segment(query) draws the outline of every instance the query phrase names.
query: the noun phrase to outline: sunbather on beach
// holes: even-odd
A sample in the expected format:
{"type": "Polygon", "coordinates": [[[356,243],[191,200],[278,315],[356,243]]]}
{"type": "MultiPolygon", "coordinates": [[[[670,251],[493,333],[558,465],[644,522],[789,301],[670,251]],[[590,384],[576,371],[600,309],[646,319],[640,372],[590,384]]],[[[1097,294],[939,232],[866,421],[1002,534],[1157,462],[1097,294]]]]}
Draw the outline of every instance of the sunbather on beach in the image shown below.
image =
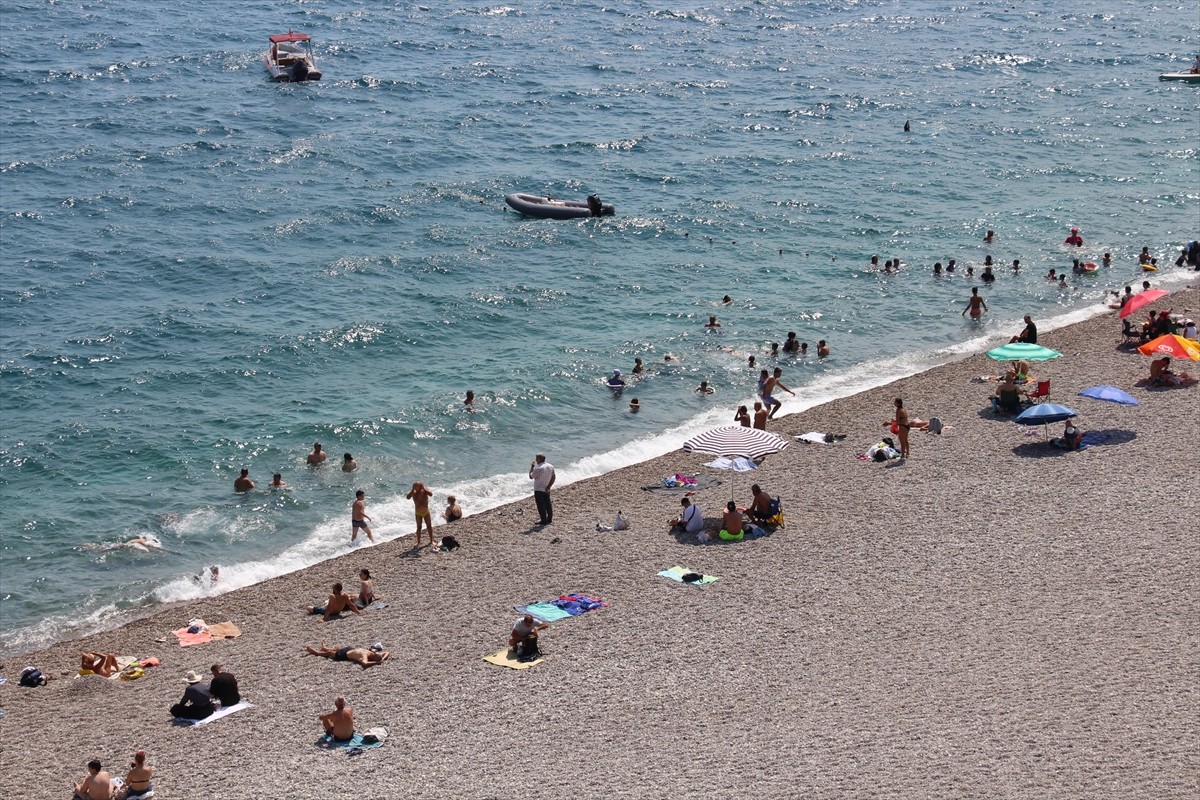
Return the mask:
{"type": "Polygon", "coordinates": [[[81,654],[81,670],[89,671],[104,677],[110,677],[118,668],[116,655],[112,653],[85,652],[81,654]]]}
{"type": "Polygon", "coordinates": [[[356,614],[362,613],[347,593],[343,591],[343,585],[340,582],[333,584],[331,593],[328,598],[327,603],[323,606],[310,606],[307,611],[311,615],[322,615],[320,622],[324,622],[347,611],[351,611],[356,614]]]}
{"type": "Polygon", "coordinates": [[[342,742],[350,740],[354,735],[354,728],[353,709],[346,705],[344,697],[338,696],[335,700],[335,710],[319,716],[326,735],[330,736],[335,741],[342,742]]]}
{"type": "Polygon", "coordinates": [[[509,645],[517,659],[521,661],[527,661],[535,659],[539,655],[538,644],[538,633],[550,627],[549,623],[539,623],[533,616],[526,614],[514,624],[509,639],[509,645]]]}
{"type": "Polygon", "coordinates": [[[368,648],[344,647],[335,649],[327,646],[326,642],[322,640],[320,648],[315,648],[311,646],[306,646],[306,651],[310,654],[327,658],[336,661],[347,661],[356,663],[365,668],[383,663],[390,657],[390,651],[375,651],[368,648]]]}
{"type": "Polygon", "coordinates": [[[726,508],[722,516],[722,532],[731,537],[741,538],[742,534],[744,520],[742,514],[738,509],[735,501],[730,500],[727,504],[726,508]]]}
{"type": "Polygon", "coordinates": [[[125,787],[119,797],[123,800],[136,800],[148,794],[152,789],[152,783],[153,769],[145,765],[146,755],[145,750],[137,750],[134,755],[134,759],[131,763],[125,779],[125,787]]]}
{"type": "Polygon", "coordinates": [[[747,511],[751,518],[758,522],[765,522],[773,516],[771,509],[772,499],[768,493],[764,492],[758,484],[753,484],[751,488],[753,500],[747,511]]]}
{"type": "Polygon", "coordinates": [[[1065,425],[1063,438],[1055,437],[1051,439],[1050,444],[1059,448],[1072,451],[1078,449],[1083,436],[1082,432],[1074,424],[1072,420],[1067,420],[1065,425]]]}
{"type": "Polygon", "coordinates": [[[113,793],[112,779],[109,773],[102,769],[100,761],[94,759],[87,764],[87,773],[82,780],[74,784],[73,800],[111,800],[113,793]]]}

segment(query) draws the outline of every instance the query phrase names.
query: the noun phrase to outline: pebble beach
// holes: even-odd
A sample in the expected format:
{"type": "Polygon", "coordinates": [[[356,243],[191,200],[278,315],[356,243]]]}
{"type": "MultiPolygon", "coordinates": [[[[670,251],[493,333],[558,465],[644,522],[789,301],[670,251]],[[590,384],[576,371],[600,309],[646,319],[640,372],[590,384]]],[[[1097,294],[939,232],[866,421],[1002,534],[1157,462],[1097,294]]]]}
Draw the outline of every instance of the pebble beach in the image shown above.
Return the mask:
{"type": "MultiPolygon", "coordinates": [[[[1052,383],[1050,400],[1076,409],[1081,429],[1108,434],[1104,443],[1069,454],[990,410],[991,383],[974,380],[999,368],[982,353],[776,420],[770,429],[789,438],[813,430],[847,435],[839,444],[793,443],[746,475],[704,468],[707,457],[679,451],[554,490],[554,524],[539,529],[532,497],[462,519],[447,528],[463,545],[455,553],[412,552],[410,537],[366,548],[240,590],[160,610],[117,629],[14,657],[2,665],[0,775],[4,796],[65,798],[91,757],[121,776],[135,749],[147,750],[158,798],[334,796],[438,798],[1195,797],[1200,789],[1198,622],[1200,615],[1199,511],[1190,449],[1200,440],[1199,386],[1152,390],[1141,384],[1151,360],[1122,343],[1115,311],[1042,334],[1038,342],[1064,353],[1034,370],[1052,383]],[[713,532],[730,492],[744,506],[754,482],[782,499],[787,525],[756,541],[703,543],[667,533],[679,499],[642,490],[677,472],[718,475],[723,484],[694,494],[713,532]],[[542,637],[545,661],[521,672],[484,663],[482,656],[503,646],[519,605],[576,591],[603,597],[608,607],[552,626],[542,637]],[[253,707],[194,730],[173,726],[166,709],[183,693],[182,675],[218,662],[236,676],[253,707]],[[385,746],[354,756],[320,750],[318,718],[340,693],[354,709],[359,728],[388,727],[385,746]],[[855,457],[882,436],[897,396],[916,418],[940,417],[947,426],[941,436],[913,431],[910,459],[879,464],[855,457]],[[387,608],[321,624],[303,611],[339,580],[352,592],[365,566],[387,608]],[[161,660],[135,682],[73,676],[82,650],[161,660]],[[332,646],[384,644],[392,659],[369,670],[305,654],[323,639],[332,646]],[[241,637],[181,649],[169,632],[195,618],[236,623],[241,637]],[[1141,402],[1126,407],[1076,396],[1097,383],[1121,387],[1141,402]],[[680,585],[655,574],[676,564],[720,578],[707,586],[680,585]],[[45,688],[19,689],[15,680],[25,663],[55,677],[45,688]],[[619,510],[633,522],[629,531],[598,532],[619,510]]],[[[1200,290],[1189,286],[1150,306],[1200,316],[1200,290]]]]}

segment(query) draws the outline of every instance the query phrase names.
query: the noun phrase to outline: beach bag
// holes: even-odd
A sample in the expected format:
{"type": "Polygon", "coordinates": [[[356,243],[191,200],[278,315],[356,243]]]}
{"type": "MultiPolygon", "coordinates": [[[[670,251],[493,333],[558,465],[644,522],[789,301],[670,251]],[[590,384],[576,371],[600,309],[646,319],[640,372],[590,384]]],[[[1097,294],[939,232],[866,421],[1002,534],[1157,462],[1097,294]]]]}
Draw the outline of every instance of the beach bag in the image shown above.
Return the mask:
{"type": "Polygon", "coordinates": [[[441,539],[439,549],[444,552],[449,552],[459,548],[460,546],[455,537],[451,535],[447,535],[441,539]]]}
{"type": "Polygon", "coordinates": [[[937,417],[931,417],[928,426],[929,433],[941,434],[943,429],[943,422],[937,417]]]}
{"type": "Polygon", "coordinates": [[[539,657],[538,641],[536,637],[527,637],[517,643],[515,650],[516,657],[519,662],[527,662],[535,660],[539,657]]]}
{"type": "Polygon", "coordinates": [[[19,686],[31,688],[44,685],[47,681],[42,672],[35,667],[30,666],[23,669],[20,675],[19,682],[19,686]]]}
{"type": "Polygon", "coordinates": [[[629,530],[630,524],[627,518],[623,516],[622,512],[618,511],[613,526],[613,530],[629,530]]]}

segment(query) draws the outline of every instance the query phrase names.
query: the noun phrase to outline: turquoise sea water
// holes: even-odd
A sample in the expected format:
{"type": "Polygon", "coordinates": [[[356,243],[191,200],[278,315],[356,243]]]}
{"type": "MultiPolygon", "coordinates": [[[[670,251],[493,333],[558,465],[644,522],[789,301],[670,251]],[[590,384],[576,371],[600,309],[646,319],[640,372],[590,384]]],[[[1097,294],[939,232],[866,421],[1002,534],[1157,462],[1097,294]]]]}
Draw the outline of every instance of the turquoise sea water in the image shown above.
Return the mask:
{"type": "MultiPolygon", "coordinates": [[[[831,359],[783,359],[791,411],[940,362],[1016,330],[1022,313],[1050,323],[1093,314],[1105,291],[1142,278],[1134,259],[1144,244],[1167,265],[1200,227],[1197,151],[1200,87],[1157,81],[1158,73],[1188,66],[1200,39],[1195,3],[1088,2],[1069,12],[1058,4],[978,2],[501,3],[373,4],[311,1],[250,7],[218,0],[210,4],[14,3],[0,17],[0,650],[17,651],[115,622],[149,605],[246,585],[345,552],[353,490],[365,488],[382,539],[411,532],[410,481],[457,494],[469,513],[526,495],[529,458],[541,449],[570,481],[668,451],[750,399],[755,382],[744,362],[794,330],[807,342],[830,341],[831,359]],[[323,82],[271,85],[260,62],[267,36],[292,28],[313,35],[323,82]],[[527,220],[504,208],[503,195],[514,190],[580,198],[594,191],[617,206],[617,217],[569,222],[527,220]],[[982,290],[992,310],[980,328],[959,316],[971,282],[931,276],[934,260],[979,267],[986,255],[1024,266],[982,290]],[[1060,243],[1072,225],[1082,229],[1089,261],[1111,251],[1115,265],[1061,293],[1040,276],[1071,263],[1060,243]],[[616,402],[598,384],[614,366],[628,371],[637,355],[655,368],[616,402]],[[358,458],[357,473],[303,467],[313,440],[358,458]],[[263,488],[279,470],[291,489],[234,496],[230,483],[244,465],[263,488]],[[148,532],[162,540],[163,553],[116,546],[148,532]],[[905,263],[895,276],[865,270],[872,254],[905,263]],[[217,588],[191,577],[213,562],[223,565],[217,588]],[[690,391],[703,378],[717,389],[707,400],[690,391]],[[479,397],[474,415],[460,405],[467,388],[479,397]],[[702,321],[715,312],[724,327],[705,334],[702,321]]],[[[1171,265],[1152,277],[1168,287],[1185,277],[1171,265]]]]}

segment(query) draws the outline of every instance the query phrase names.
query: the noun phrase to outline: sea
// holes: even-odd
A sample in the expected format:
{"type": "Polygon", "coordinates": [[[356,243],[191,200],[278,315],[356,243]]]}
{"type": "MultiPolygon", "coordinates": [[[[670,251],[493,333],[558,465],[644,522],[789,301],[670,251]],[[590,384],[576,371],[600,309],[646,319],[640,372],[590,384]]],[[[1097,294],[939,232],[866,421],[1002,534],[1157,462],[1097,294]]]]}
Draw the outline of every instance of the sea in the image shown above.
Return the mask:
{"type": "Polygon", "coordinates": [[[1045,329],[1103,313],[1108,291],[1148,279],[1169,290],[1189,277],[1173,264],[1182,244],[1200,233],[1200,86],[1159,81],[1158,74],[1190,67],[1200,36],[1195,2],[1054,2],[565,0],[404,2],[148,3],[122,0],[12,0],[0,16],[0,653],[11,655],[115,625],[158,607],[254,584],[349,552],[349,504],[362,488],[380,541],[412,535],[411,482],[430,485],[436,510],[454,493],[468,515],[530,495],[529,462],[541,450],[567,483],[676,450],[687,436],[729,421],[756,388],[748,360],[783,368],[789,414],[983,349],[1015,334],[1027,312],[1045,329]],[[322,81],[275,85],[262,67],[268,36],[292,30],[311,34],[322,81]],[[510,191],[613,202],[614,217],[565,221],[524,218],[504,205],[510,191]],[[811,346],[828,341],[829,358],[769,355],[790,330],[811,346]],[[990,310],[979,325],[961,317],[971,285],[979,285],[990,310]],[[989,286],[964,275],[992,256],[998,278],[989,286]],[[1100,263],[1108,252],[1112,263],[1090,275],[1069,274],[1073,257],[1100,263]],[[602,382],[616,368],[630,381],[617,399],[602,382]],[[235,495],[231,482],[245,467],[258,488],[235,495]],[[305,466],[315,441],[331,454],[325,467],[305,466]],[[1161,269],[1143,274],[1136,261],[1145,246],[1161,269]],[[1073,226],[1087,243],[1078,253],[1061,245],[1073,226]],[[935,278],[931,265],[954,258],[958,274],[935,278]],[[1048,269],[1068,270],[1070,289],[1045,281],[1048,269]],[[894,274],[869,268],[872,255],[902,265],[894,274]],[[287,489],[266,489],[277,471],[287,489]],[[359,469],[340,471],[347,451],[359,469]]]}

